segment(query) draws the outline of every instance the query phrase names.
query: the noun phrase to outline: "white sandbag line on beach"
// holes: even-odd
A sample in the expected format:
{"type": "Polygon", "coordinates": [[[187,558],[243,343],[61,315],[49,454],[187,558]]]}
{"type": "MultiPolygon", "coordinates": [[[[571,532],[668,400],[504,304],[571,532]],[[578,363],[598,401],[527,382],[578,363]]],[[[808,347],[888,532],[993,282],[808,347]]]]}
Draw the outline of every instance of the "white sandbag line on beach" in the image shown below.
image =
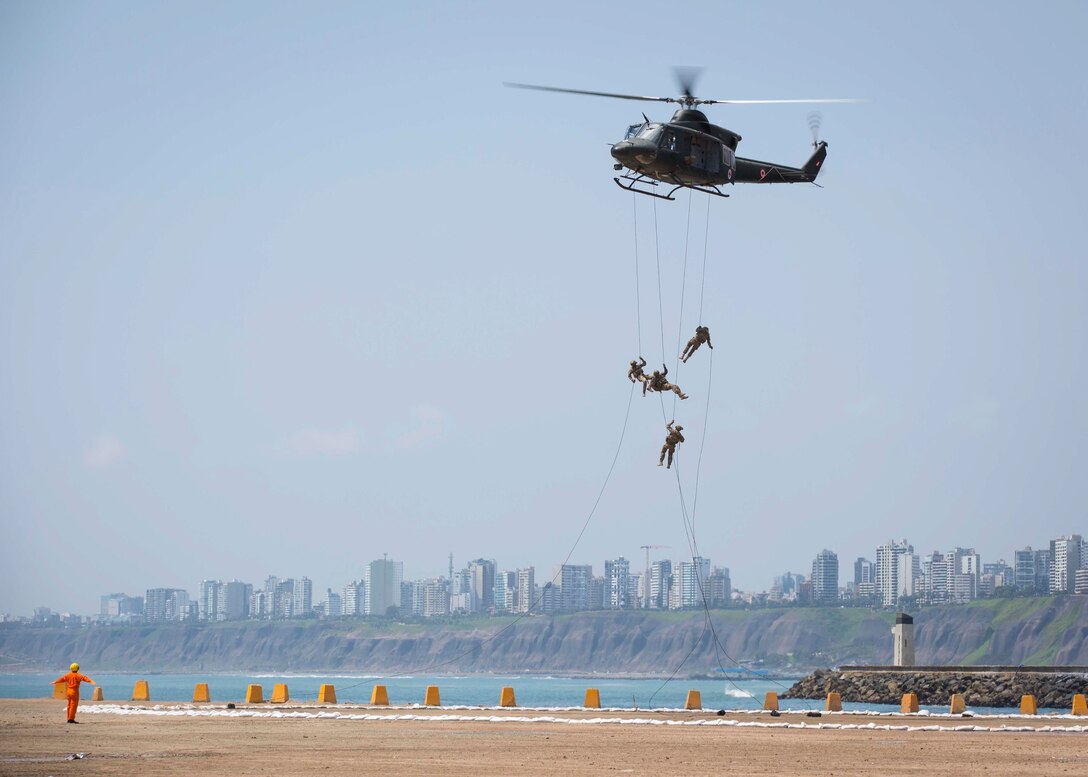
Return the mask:
{"type": "MultiPolygon", "coordinates": [[[[961,720],[1080,720],[1070,713],[1053,713],[1025,716],[1016,712],[1004,713],[975,713],[968,710],[971,717],[965,719],[962,714],[924,710],[914,713],[905,713],[898,711],[857,710],[819,711],[821,717],[830,718],[857,716],[912,720],[927,717],[944,721],[961,720]]],[[[288,705],[288,710],[274,710],[285,715],[289,711],[328,709],[343,713],[347,711],[392,710],[441,710],[449,712],[482,712],[492,710],[511,709],[493,706],[455,705],[443,705],[439,708],[416,703],[406,705],[380,706],[349,702],[329,706],[308,704],[288,705]]],[[[593,711],[599,714],[641,712],[645,714],[674,714],[694,716],[710,714],[712,709],[689,710],[684,708],[657,708],[636,710],[630,707],[588,708],[580,706],[545,707],[519,706],[515,709],[522,712],[544,713],[593,711]]],[[[154,705],[151,709],[181,709],[211,712],[215,710],[202,705],[175,703],[168,706],[154,705]]],[[[765,709],[724,709],[726,715],[765,716],[769,714],[765,709]]],[[[781,714],[805,715],[814,709],[781,709],[781,714]]],[[[233,715],[251,708],[224,711],[233,715]]],[[[104,711],[117,708],[113,705],[104,705],[104,711]]]]}
{"type": "Polygon", "coordinates": [[[407,713],[378,714],[368,713],[347,714],[339,712],[318,712],[239,709],[202,709],[190,707],[136,707],[128,705],[87,705],[83,711],[94,714],[143,715],[178,717],[216,717],[294,719],[327,719],[373,721],[422,721],[508,723],[550,723],[574,725],[720,726],[746,728],[840,730],[975,732],[1004,733],[1088,733],[1088,726],[983,726],[970,724],[951,726],[933,724],[922,726],[883,724],[832,723],[741,721],[729,719],[707,718],[688,720],[672,720],[657,718],[621,718],[615,717],[569,718],[550,715],[478,715],[444,714],[422,715],[407,713]]]}

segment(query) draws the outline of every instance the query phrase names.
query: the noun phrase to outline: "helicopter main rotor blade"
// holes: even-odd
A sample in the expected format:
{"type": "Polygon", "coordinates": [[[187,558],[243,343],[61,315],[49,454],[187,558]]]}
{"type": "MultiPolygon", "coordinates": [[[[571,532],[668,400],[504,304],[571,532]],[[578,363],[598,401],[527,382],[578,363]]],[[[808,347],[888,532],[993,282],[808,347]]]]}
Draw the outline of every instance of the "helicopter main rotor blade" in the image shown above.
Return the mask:
{"type": "Polygon", "coordinates": [[[509,82],[503,82],[503,86],[514,88],[575,94],[633,100],[646,101],[673,102],[680,102],[675,98],[631,95],[582,90],[552,87],[509,82]]]}
{"type": "Polygon", "coordinates": [[[864,100],[848,98],[804,99],[762,99],[728,100],[702,99],[701,98],[694,101],[699,104],[814,104],[847,103],[858,103],[865,102],[864,100]]]}

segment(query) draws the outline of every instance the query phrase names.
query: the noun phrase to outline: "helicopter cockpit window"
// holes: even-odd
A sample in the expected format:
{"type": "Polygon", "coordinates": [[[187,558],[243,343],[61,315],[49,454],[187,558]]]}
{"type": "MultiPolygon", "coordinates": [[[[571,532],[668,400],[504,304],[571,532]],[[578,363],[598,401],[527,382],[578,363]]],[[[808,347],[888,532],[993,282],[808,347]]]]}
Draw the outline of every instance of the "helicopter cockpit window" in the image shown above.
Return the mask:
{"type": "Polygon", "coordinates": [[[656,145],[661,137],[662,131],[661,125],[642,125],[638,134],[638,138],[650,141],[656,145]]]}
{"type": "Polygon", "coordinates": [[[638,135],[640,130],[647,125],[643,124],[636,124],[630,125],[625,134],[624,140],[629,140],[638,135]]]}

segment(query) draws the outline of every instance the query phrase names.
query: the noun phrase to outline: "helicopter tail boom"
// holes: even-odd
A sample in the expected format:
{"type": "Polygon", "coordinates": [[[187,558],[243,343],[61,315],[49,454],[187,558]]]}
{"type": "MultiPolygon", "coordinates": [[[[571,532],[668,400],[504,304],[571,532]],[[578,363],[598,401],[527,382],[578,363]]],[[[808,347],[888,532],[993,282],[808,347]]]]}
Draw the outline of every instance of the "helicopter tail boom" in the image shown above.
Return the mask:
{"type": "Polygon", "coordinates": [[[827,143],[822,141],[817,144],[816,150],[800,169],[751,159],[738,158],[734,182],[739,183],[810,183],[816,180],[827,154],[827,143]]]}

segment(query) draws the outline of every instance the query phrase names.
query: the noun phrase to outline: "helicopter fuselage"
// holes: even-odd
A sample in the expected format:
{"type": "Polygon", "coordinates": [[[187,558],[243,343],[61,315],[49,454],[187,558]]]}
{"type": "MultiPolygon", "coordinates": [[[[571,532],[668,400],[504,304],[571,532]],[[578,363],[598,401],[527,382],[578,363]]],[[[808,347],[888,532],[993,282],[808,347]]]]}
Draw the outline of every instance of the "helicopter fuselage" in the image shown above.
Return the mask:
{"type": "MultiPolygon", "coordinates": [[[[800,168],[737,157],[735,152],[741,136],[727,129],[710,123],[701,111],[690,109],[676,111],[671,121],[662,123],[647,121],[629,127],[624,139],[613,145],[611,151],[617,170],[624,168],[630,171],[625,177],[642,177],[682,187],[713,187],[736,183],[787,183],[815,181],[826,154],[826,142],[818,143],[815,154],[800,168]]],[[[625,188],[632,188],[618,181],[625,188]]]]}

